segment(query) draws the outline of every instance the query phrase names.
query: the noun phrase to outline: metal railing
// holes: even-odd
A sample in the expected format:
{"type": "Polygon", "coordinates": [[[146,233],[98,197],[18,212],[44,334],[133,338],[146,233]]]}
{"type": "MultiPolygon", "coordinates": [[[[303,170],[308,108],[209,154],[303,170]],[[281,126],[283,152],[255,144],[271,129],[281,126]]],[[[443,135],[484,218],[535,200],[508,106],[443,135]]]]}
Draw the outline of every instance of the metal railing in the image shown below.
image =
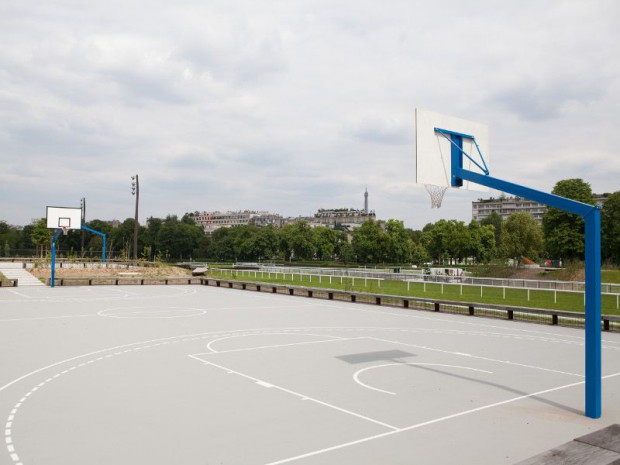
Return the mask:
{"type": "MultiPolygon", "coordinates": [[[[378,278],[397,281],[421,281],[442,283],[457,283],[495,287],[501,287],[583,292],[585,288],[584,282],[577,281],[539,280],[458,276],[432,275],[423,274],[422,269],[415,273],[408,270],[395,273],[386,269],[376,269],[356,268],[352,269],[340,268],[261,266],[260,271],[294,274],[333,276],[378,278]]],[[[612,283],[601,283],[601,292],[608,294],[620,294],[620,284],[612,283]]]]}

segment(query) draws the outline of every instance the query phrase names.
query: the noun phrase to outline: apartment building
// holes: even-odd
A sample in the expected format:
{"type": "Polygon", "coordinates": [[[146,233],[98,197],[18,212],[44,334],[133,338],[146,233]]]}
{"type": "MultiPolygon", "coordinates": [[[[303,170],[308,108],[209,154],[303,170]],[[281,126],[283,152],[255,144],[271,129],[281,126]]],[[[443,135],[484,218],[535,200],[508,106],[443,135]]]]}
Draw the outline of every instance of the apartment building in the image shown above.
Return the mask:
{"type": "MultiPolygon", "coordinates": [[[[523,198],[519,197],[502,197],[497,198],[483,199],[472,202],[472,218],[477,221],[482,221],[493,212],[497,212],[505,221],[512,213],[521,212],[525,212],[531,214],[538,222],[542,224],[542,218],[547,209],[546,205],[523,198]]],[[[592,194],[597,205],[602,206],[609,195],[610,194],[592,194]]]]}
{"type": "Polygon", "coordinates": [[[282,218],[279,214],[262,211],[252,211],[247,210],[243,211],[230,211],[224,212],[216,211],[199,213],[194,215],[194,219],[197,224],[202,227],[205,233],[211,233],[216,230],[223,227],[231,227],[252,224],[260,226],[272,225],[275,227],[281,227],[282,223],[282,218]]]}

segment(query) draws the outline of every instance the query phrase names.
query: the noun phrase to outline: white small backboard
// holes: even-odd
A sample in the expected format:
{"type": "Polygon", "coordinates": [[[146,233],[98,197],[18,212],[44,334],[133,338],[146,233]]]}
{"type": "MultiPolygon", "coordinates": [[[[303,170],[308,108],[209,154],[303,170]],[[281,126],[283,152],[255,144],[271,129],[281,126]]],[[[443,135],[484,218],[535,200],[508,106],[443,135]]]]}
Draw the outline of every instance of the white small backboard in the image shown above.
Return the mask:
{"type": "MultiPolygon", "coordinates": [[[[416,108],[415,114],[416,122],[416,183],[437,186],[451,187],[451,153],[452,145],[449,139],[434,130],[437,128],[473,136],[487,165],[489,165],[489,151],[488,126],[484,124],[465,120],[458,118],[416,108]]],[[[473,141],[468,138],[463,138],[463,151],[468,154],[482,166],[479,153],[473,141]]],[[[462,189],[487,192],[489,188],[463,180],[462,189]]],[[[468,157],[463,157],[463,168],[478,173],[484,173],[468,157]]]]}
{"type": "Polygon", "coordinates": [[[81,222],[82,212],[81,208],[58,207],[46,206],[46,214],[47,228],[53,229],[64,228],[68,230],[77,230],[81,229],[81,222]]]}

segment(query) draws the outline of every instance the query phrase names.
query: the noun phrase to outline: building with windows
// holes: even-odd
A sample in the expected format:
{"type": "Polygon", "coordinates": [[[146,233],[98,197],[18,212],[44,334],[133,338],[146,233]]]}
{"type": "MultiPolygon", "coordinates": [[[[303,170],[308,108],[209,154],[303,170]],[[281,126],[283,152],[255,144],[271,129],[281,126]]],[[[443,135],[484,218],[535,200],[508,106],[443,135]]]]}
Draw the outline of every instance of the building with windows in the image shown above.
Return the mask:
{"type": "Polygon", "coordinates": [[[364,210],[360,210],[348,208],[336,209],[319,209],[312,219],[312,223],[326,227],[346,229],[353,229],[360,226],[369,219],[376,220],[375,212],[366,210],[367,204],[364,210]]]}
{"type": "Polygon", "coordinates": [[[482,199],[472,202],[472,218],[479,222],[488,217],[491,213],[496,212],[505,220],[513,213],[520,212],[525,212],[530,214],[540,223],[542,223],[542,217],[546,210],[546,205],[526,199],[518,197],[502,197],[496,198],[482,199]]]}
{"type": "Polygon", "coordinates": [[[223,227],[229,227],[253,224],[260,226],[265,226],[272,225],[275,227],[281,227],[282,223],[282,218],[279,214],[262,211],[259,212],[246,210],[244,211],[234,211],[221,212],[219,211],[195,213],[193,217],[196,223],[204,229],[205,233],[211,233],[216,230],[223,227]]]}
{"type": "Polygon", "coordinates": [[[337,229],[350,230],[360,226],[369,219],[376,220],[375,212],[369,209],[368,199],[369,195],[367,188],[364,193],[364,208],[359,210],[351,208],[325,209],[320,209],[312,216],[303,216],[283,218],[278,214],[265,211],[230,211],[222,212],[218,211],[190,213],[195,222],[207,233],[211,233],[219,228],[246,225],[251,224],[259,226],[266,226],[271,225],[278,228],[286,224],[302,221],[306,221],[312,227],[329,227],[337,229]]]}
{"type": "MultiPolygon", "coordinates": [[[[523,198],[519,197],[511,197],[501,196],[498,198],[482,199],[472,202],[472,218],[479,222],[485,219],[493,212],[498,213],[505,221],[512,213],[521,212],[525,212],[531,214],[538,222],[542,224],[542,218],[547,209],[546,205],[523,198]]],[[[609,195],[610,194],[593,194],[594,200],[598,206],[602,206],[609,195]]]]}
{"type": "Polygon", "coordinates": [[[305,221],[312,227],[326,227],[344,230],[352,230],[360,226],[367,220],[376,220],[376,216],[375,211],[369,210],[368,195],[367,188],[364,193],[364,209],[347,208],[327,209],[320,208],[313,216],[304,216],[285,218],[284,224],[305,221]]]}

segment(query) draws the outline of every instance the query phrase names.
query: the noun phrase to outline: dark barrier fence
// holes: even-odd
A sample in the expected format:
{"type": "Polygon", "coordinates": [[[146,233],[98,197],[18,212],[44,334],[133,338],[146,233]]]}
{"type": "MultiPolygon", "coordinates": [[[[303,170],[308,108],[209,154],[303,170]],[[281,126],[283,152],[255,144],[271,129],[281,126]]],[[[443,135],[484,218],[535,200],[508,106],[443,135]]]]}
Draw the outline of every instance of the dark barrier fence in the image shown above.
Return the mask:
{"type": "MultiPolygon", "coordinates": [[[[351,302],[429,311],[462,314],[470,316],[479,316],[491,318],[498,318],[518,321],[577,327],[583,327],[585,323],[585,313],[536,308],[507,306],[490,304],[461,302],[382,294],[318,288],[303,286],[295,286],[246,281],[227,280],[211,278],[202,278],[202,284],[212,286],[254,291],[276,293],[309,298],[319,298],[351,302]]],[[[601,319],[602,328],[606,331],[620,331],[620,315],[603,315],[601,319]]]]}
{"type": "MultiPolygon", "coordinates": [[[[546,324],[576,327],[583,327],[585,323],[585,313],[536,308],[507,306],[490,304],[461,302],[382,294],[299,286],[200,277],[178,277],[174,278],[154,277],[147,278],[109,277],[93,277],[89,278],[55,278],[55,286],[90,285],[191,285],[195,284],[261,292],[265,292],[310,298],[320,298],[324,299],[428,311],[450,313],[546,324]]],[[[620,331],[620,315],[602,315],[601,322],[604,331],[620,331]]],[[[16,287],[18,280],[3,280],[7,282],[13,281],[16,287]]],[[[50,284],[49,278],[46,284],[50,284]]]]}

